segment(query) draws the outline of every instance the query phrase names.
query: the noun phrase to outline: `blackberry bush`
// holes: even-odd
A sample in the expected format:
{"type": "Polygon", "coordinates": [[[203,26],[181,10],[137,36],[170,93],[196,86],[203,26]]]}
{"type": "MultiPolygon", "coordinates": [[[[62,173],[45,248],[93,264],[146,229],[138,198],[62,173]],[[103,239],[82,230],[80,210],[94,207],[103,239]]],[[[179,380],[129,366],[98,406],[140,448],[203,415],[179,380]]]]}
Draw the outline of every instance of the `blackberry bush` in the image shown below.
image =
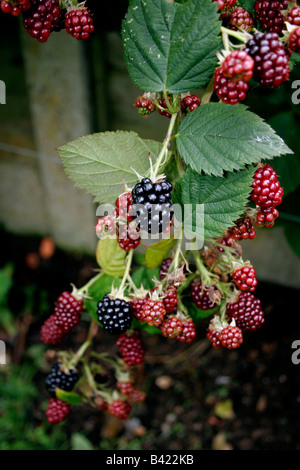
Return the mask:
{"type": "MultiPolygon", "coordinates": [[[[141,137],[134,131],[109,131],[83,136],[58,148],[66,172],[78,187],[87,191],[99,205],[95,219],[96,261],[99,268],[83,286],[63,295],[41,329],[41,339],[55,350],[60,366],[55,366],[46,381],[52,400],[62,400],[66,408],[53,401],[47,414],[53,424],[65,418],[73,404],[87,403],[124,421],[135,411],[134,405],[146,399],[140,381],[152,367],[148,367],[144,338],[151,334],[160,335],[162,342],[171,341],[174,348],[174,361],[181,359],[183,350],[187,357],[197,341],[217,349],[247,348],[246,335],[264,326],[265,318],[262,304],[252,293],[259,282],[259,272],[243,255],[243,243],[255,243],[258,230],[272,227],[279,216],[278,208],[285,194],[270,159],[293,153],[272,128],[249,108],[247,98],[255,87],[281,87],[288,79],[294,56],[289,49],[298,50],[298,11],[283,2],[256,1],[255,11],[245,10],[234,0],[188,0],[184,2],[165,0],[132,0],[122,23],[121,33],[125,62],[132,82],[140,92],[134,103],[139,115],[159,119],[164,136],[161,142],[141,137]],[[82,328],[89,324],[86,338],[75,352],[60,347],[83,315],[82,328]],[[106,336],[112,341],[111,350],[97,336],[106,336]],[[282,15],[289,20],[282,23],[282,15]]],[[[85,5],[59,1],[59,13],[56,0],[33,0],[31,9],[23,13],[28,30],[45,39],[64,22],[66,31],[79,39],[86,39],[93,30],[92,16],[85,5]],[[47,3],[48,10],[40,7],[47,3]]]]}

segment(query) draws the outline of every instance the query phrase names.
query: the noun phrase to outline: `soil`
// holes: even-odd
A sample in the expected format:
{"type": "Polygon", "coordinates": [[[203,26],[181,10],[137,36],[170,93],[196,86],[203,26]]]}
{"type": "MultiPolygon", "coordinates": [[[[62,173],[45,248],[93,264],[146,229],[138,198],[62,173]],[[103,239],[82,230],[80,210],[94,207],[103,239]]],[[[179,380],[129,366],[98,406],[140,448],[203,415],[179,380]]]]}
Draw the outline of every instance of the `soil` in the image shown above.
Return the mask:
{"type": "MultiPolygon", "coordinates": [[[[282,286],[259,282],[255,295],[261,300],[266,316],[265,325],[256,332],[249,332],[244,335],[244,342],[238,350],[214,350],[204,338],[208,320],[201,321],[197,326],[197,340],[191,345],[182,344],[175,340],[169,340],[159,335],[142,334],[146,349],[146,361],[139,371],[141,386],[148,395],[144,403],[135,405],[129,420],[122,422],[88,406],[75,406],[66,424],[66,433],[84,432],[95,448],[106,449],[195,450],[199,449],[268,450],[300,450],[299,438],[300,366],[292,363],[292,342],[300,338],[298,303],[299,291],[282,286]]],[[[49,259],[43,259],[39,254],[40,239],[19,237],[1,233],[1,242],[5,249],[2,255],[1,266],[13,261],[15,267],[14,282],[10,297],[10,306],[17,316],[22,309],[24,286],[36,286],[35,306],[40,304],[39,292],[47,292],[49,303],[53,303],[58,295],[72,283],[81,286],[91,277],[96,266],[93,257],[65,253],[57,249],[49,259]]],[[[26,333],[24,350],[14,359],[21,364],[29,345],[40,343],[39,330],[46,314],[39,316],[33,305],[30,325],[26,333]]],[[[84,321],[70,336],[65,346],[77,348],[84,338],[86,327],[84,321]]],[[[97,340],[99,350],[115,350],[114,341],[100,331],[97,340]]],[[[43,385],[44,375],[41,371],[36,380],[36,385],[41,391],[42,400],[47,400],[43,385]]],[[[12,342],[9,348],[15,348],[12,342]]]]}

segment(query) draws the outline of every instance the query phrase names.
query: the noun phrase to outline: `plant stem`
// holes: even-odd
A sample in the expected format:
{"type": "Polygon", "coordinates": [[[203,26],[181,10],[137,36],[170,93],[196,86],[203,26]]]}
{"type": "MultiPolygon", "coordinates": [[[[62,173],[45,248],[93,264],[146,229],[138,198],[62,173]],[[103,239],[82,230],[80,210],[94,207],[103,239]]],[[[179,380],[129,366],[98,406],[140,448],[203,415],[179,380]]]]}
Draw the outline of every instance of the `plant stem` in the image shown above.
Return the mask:
{"type": "MultiPolygon", "coordinates": [[[[223,37],[224,37],[223,35],[230,36],[234,37],[235,38],[244,43],[245,43],[247,38],[246,35],[247,33],[240,33],[237,31],[228,29],[222,26],[221,26],[220,30],[221,32],[223,37]]],[[[250,36],[252,35],[248,34],[249,38],[252,37],[250,36]]]]}
{"type": "Polygon", "coordinates": [[[76,353],[71,360],[69,364],[69,367],[76,366],[79,361],[89,347],[91,346],[94,334],[94,329],[96,324],[98,323],[94,320],[93,320],[90,325],[88,335],[86,341],[84,342],[76,353]]]}
{"type": "Polygon", "coordinates": [[[206,89],[204,94],[201,99],[201,106],[208,103],[209,102],[214,91],[214,75],[213,75],[206,89]]]}
{"type": "Polygon", "coordinates": [[[120,285],[118,289],[118,292],[121,293],[125,286],[128,276],[130,272],[132,262],[133,258],[133,254],[134,250],[130,250],[126,258],[126,265],[124,274],[120,285]]]}
{"type": "Polygon", "coordinates": [[[159,154],[156,162],[154,168],[154,172],[155,176],[157,176],[159,169],[167,151],[173,131],[177,116],[178,113],[174,113],[171,117],[170,122],[164,142],[161,150],[159,154]]]}
{"type": "Polygon", "coordinates": [[[88,281],[84,286],[77,290],[78,293],[81,293],[87,295],[88,293],[89,288],[99,279],[100,279],[103,274],[103,272],[99,272],[99,273],[88,281]]]}

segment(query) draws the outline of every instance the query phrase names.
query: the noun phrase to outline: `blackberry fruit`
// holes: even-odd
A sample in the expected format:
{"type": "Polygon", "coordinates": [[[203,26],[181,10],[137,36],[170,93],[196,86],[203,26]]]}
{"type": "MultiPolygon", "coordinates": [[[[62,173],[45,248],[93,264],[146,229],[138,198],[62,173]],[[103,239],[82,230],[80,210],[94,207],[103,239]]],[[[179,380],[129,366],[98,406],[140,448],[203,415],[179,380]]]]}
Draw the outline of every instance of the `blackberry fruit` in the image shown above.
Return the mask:
{"type": "MultiPolygon", "coordinates": [[[[167,104],[165,98],[163,98],[158,101],[159,104],[163,109],[158,108],[159,115],[160,114],[168,118],[171,118],[171,115],[169,111],[168,110],[167,104]]],[[[171,98],[169,95],[169,101],[171,105],[171,98]]]]}
{"type": "Polygon", "coordinates": [[[178,336],[182,331],[182,326],[183,328],[182,322],[178,317],[174,316],[170,316],[162,322],[161,329],[162,335],[168,338],[174,338],[178,336]]]}
{"type": "Polygon", "coordinates": [[[140,243],[140,237],[139,230],[137,229],[131,228],[130,226],[123,224],[119,224],[118,231],[118,243],[121,248],[127,252],[138,247],[140,243]]]}
{"type": "Polygon", "coordinates": [[[300,53],[300,27],[297,27],[291,34],[289,38],[289,48],[293,51],[297,53],[300,53]]]}
{"type": "Polygon", "coordinates": [[[116,417],[121,420],[127,420],[129,416],[132,408],[131,404],[126,401],[118,400],[114,400],[112,403],[108,404],[107,409],[106,411],[110,414],[116,417]]]}
{"type": "Polygon", "coordinates": [[[161,265],[159,273],[160,280],[163,280],[166,276],[167,275],[172,262],[172,258],[168,258],[164,259],[161,265]]]}
{"type": "Polygon", "coordinates": [[[83,309],[83,301],[77,299],[69,292],[65,291],[58,297],[56,305],[54,311],[55,321],[56,325],[62,329],[66,333],[72,330],[80,321],[81,317],[81,313],[83,309]]]}
{"type": "Polygon", "coordinates": [[[182,322],[182,329],[180,333],[177,337],[175,338],[181,342],[188,343],[192,343],[196,336],[196,332],[194,322],[191,320],[186,320],[182,322]]]}
{"type": "Polygon", "coordinates": [[[124,395],[128,395],[132,392],[134,391],[134,387],[132,383],[133,382],[129,382],[119,381],[116,385],[120,392],[124,395]]]}
{"type": "Polygon", "coordinates": [[[116,217],[119,218],[123,218],[130,223],[133,219],[132,210],[132,196],[131,192],[130,192],[122,194],[118,197],[115,203],[116,207],[116,217]]]}
{"type": "Polygon", "coordinates": [[[251,198],[254,203],[261,208],[268,209],[266,208],[275,207],[282,202],[283,190],[277,178],[277,173],[270,165],[266,164],[261,167],[257,169],[254,175],[254,180],[252,186],[251,198]]]}
{"type": "Polygon", "coordinates": [[[105,331],[111,334],[119,334],[125,331],[130,328],[132,322],[132,318],[129,303],[124,300],[120,299],[110,299],[107,293],[98,303],[98,308],[97,313],[99,322],[102,324],[104,331],[105,331]]]}
{"type": "Polygon", "coordinates": [[[208,286],[203,287],[201,282],[192,282],[191,287],[191,294],[192,300],[198,309],[204,310],[208,310],[214,308],[215,304],[210,298],[210,291],[215,288],[213,287],[211,288],[208,286]]]}
{"type": "Polygon", "coordinates": [[[214,77],[214,89],[217,95],[221,100],[223,102],[227,104],[234,105],[241,101],[243,101],[246,97],[249,87],[248,83],[242,80],[235,81],[227,77],[222,66],[221,66],[216,69],[214,77]]]}
{"type": "Polygon", "coordinates": [[[145,178],[139,183],[137,183],[132,191],[133,206],[133,212],[137,218],[137,226],[142,230],[144,230],[151,234],[161,233],[165,230],[169,228],[172,220],[173,214],[171,199],[171,194],[173,187],[171,183],[165,179],[160,182],[153,183],[149,178],[145,178]]]}
{"type": "Polygon", "coordinates": [[[235,226],[228,229],[228,235],[234,238],[234,240],[239,241],[247,239],[254,239],[256,235],[256,232],[252,222],[252,219],[249,217],[243,217],[245,218],[241,218],[236,221],[235,226]]]}
{"type": "Polygon", "coordinates": [[[144,298],[136,298],[138,299],[134,299],[129,302],[132,315],[138,320],[140,321],[144,321],[142,319],[142,312],[146,299],[144,298]]]}
{"type": "Polygon", "coordinates": [[[254,13],[256,18],[259,22],[262,27],[265,31],[272,32],[279,34],[281,33],[284,27],[284,23],[285,19],[282,13],[282,10],[286,10],[288,6],[288,0],[257,0],[254,4],[254,13]]]}
{"type": "Polygon", "coordinates": [[[269,228],[273,227],[275,223],[275,220],[279,217],[279,213],[277,209],[272,207],[270,208],[263,208],[258,211],[256,217],[256,225],[260,227],[264,227],[269,228]]]}
{"type": "Polygon", "coordinates": [[[29,0],[12,0],[8,1],[4,0],[0,2],[0,6],[3,13],[9,13],[13,16],[17,16],[31,8],[31,1],[29,0]]]}
{"type": "Polygon", "coordinates": [[[248,32],[252,30],[254,22],[253,19],[248,11],[240,7],[238,7],[231,13],[229,17],[228,24],[231,28],[232,29],[242,30],[248,32]]]}
{"type": "Polygon", "coordinates": [[[144,392],[137,388],[133,388],[135,389],[128,395],[128,398],[131,402],[136,403],[144,402],[146,398],[146,394],[144,392]]]}
{"type": "Polygon", "coordinates": [[[176,287],[172,286],[174,287],[170,287],[164,292],[164,296],[163,301],[167,314],[168,313],[174,312],[177,307],[178,300],[177,295],[177,291],[176,287]]]}
{"type": "Polygon", "coordinates": [[[182,112],[187,113],[187,112],[191,112],[197,108],[200,104],[200,98],[196,95],[188,95],[181,100],[180,105],[182,112]]]}
{"type": "Polygon", "coordinates": [[[254,291],[257,284],[256,274],[255,269],[251,266],[243,266],[235,271],[232,275],[232,278],[239,290],[252,292],[254,291]]]}
{"type": "Polygon", "coordinates": [[[143,96],[139,96],[135,101],[134,106],[138,109],[138,113],[143,116],[146,116],[150,114],[155,111],[155,106],[153,100],[149,98],[147,98],[143,96]]]}
{"type": "Polygon", "coordinates": [[[163,302],[158,300],[147,299],[145,302],[143,309],[141,313],[141,321],[145,321],[146,322],[151,326],[157,326],[161,324],[166,314],[166,311],[165,306],[163,302]]]}
{"type": "Polygon", "coordinates": [[[242,344],[243,340],[243,337],[242,332],[240,328],[236,326],[230,326],[230,325],[225,328],[221,330],[219,337],[221,343],[223,347],[230,349],[234,349],[238,347],[242,344]]]}
{"type": "Polygon", "coordinates": [[[55,389],[57,388],[61,389],[65,391],[72,391],[72,390],[79,379],[79,375],[77,371],[71,368],[68,373],[64,373],[61,369],[61,364],[59,363],[54,365],[46,378],[45,383],[46,389],[50,396],[54,398],[56,397],[55,389]]]}
{"type": "Polygon", "coordinates": [[[287,17],[286,16],[286,21],[290,23],[291,25],[300,26],[300,6],[295,6],[289,11],[287,17]]]}
{"type": "Polygon", "coordinates": [[[234,81],[243,80],[241,81],[247,82],[251,79],[253,75],[254,61],[245,51],[239,50],[235,50],[228,55],[225,59],[221,66],[223,70],[224,76],[234,81]]]}
{"type": "Polygon", "coordinates": [[[65,333],[61,327],[57,326],[56,321],[56,316],[53,314],[45,321],[41,328],[40,333],[40,337],[42,342],[48,345],[53,345],[60,344],[62,341],[65,335],[65,333]]]}
{"type": "Polygon", "coordinates": [[[278,34],[273,32],[265,33],[257,33],[248,41],[244,50],[246,52],[254,59],[254,73],[253,78],[263,86],[272,87],[278,87],[289,78],[289,58],[286,52],[283,44],[279,39],[278,34]]]}
{"type": "Polygon", "coordinates": [[[71,10],[65,15],[65,26],[66,32],[76,39],[80,40],[84,40],[89,38],[90,34],[94,31],[94,24],[93,19],[90,12],[85,8],[81,9],[71,10]]]}
{"type": "Polygon", "coordinates": [[[54,31],[59,22],[60,15],[59,0],[32,0],[32,7],[23,14],[23,26],[33,38],[35,38],[40,42],[46,42],[50,35],[50,33],[54,31]]]}
{"type": "Polygon", "coordinates": [[[119,336],[116,342],[120,353],[126,365],[131,366],[140,364],[144,362],[144,358],[145,352],[141,337],[138,332],[134,331],[129,334],[128,333],[124,333],[119,336]]]}
{"type": "Polygon", "coordinates": [[[50,424],[57,424],[63,421],[67,418],[70,413],[71,409],[71,405],[63,401],[56,398],[51,398],[49,401],[46,412],[45,412],[47,420],[50,424]]]}
{"type": "Polygon", "coordinates": [[[116,225],[115,220],[111,217],[109,215],[99,218],[98,217],[97,223],[95,227],[96,235],[97,233],[98,238],[100,238],[106,235],[106,234],[110,235],[114,235],[116,232],[116,225]]]}
{"type": "Polygon", "coordinates": [[[223,346],[220,340],[220,331],[217,330],[213,328],[208,328],[206,335],[207,337],[210,341],[212,345],[215,349],[219,349],[223,347],[223,346]]]}
{"type": "Polygon", "coordinates": [[[230,319],[234,319],[237,326],[242,329],[249,330],[257,330],[263,325],[264,321],[264,313],[261,307],[261,302],[254,295],[249,292],[243,292],[239,294],[239,295],[237,300],[233,303],[227,303],[226,307],[227,313],[230,319]]]}

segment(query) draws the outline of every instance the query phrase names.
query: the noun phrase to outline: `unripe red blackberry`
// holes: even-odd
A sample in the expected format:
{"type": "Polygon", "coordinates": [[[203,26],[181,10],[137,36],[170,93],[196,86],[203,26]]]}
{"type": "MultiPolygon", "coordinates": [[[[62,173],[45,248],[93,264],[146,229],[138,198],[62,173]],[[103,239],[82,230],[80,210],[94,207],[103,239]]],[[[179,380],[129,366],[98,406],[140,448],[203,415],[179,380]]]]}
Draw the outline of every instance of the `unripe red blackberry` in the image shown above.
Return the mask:
{"type": "Polygon", "coordinates": [[[61,328],[64,332],[66,334],[72,330],[80,321],[81,317],[81,313],[83,309],[83,301],[77,299],[69,292],[65,291],[58,297],[54,311],[56,325],[61,328]]]}
{"type": "Polygon", "coordinates": [[[80,9],[75,9],[68,11],[65,17],[65,24],[66,32],[75,38],[79,40],[83,40],[88,39],[90,35],[94,30],[94,24],[93,19],[90,12],[85,8],[80,9]]]}
{"type": "Polygon", "coordinates": [[[257,0],[254,4],[254,10],[255,16],[264,30],[270,32],[274,32],[278,34],[282,32],[284,25],[285,20],[283,16],[282,11],[287,9],[288,5],[288,0],[257,0]]]}
{"type": "Polygon", "coordinates": [[[56,325],[56,318],[54,314],[53,314],[44,322],[41,328],[40,333],[40,337],[42,342],[48,345],[53,345],[60,344],[62,341],[65,335],[63,329],[56,325]]]}
{"type": "Polygon", "coordinates": [[[224,76],[236,82],[240,80],[247,82],[252,78],[253,74],[254,62],[253,58],[248,55],[245,51],[241,50],[234,50],[226,57],[221,66],[224,72],[224,76]]]}
{"type": "Polygon", "coordinates": [[[234,81],[226,76],[223,68],[221,66],[216,69],[214,77],[214,89],[221,101],[227,104],[234,105],[241,101],[243,101],[246,97],[249,87],[248,83],[247,83],[242,80],[234,81]]]}
{"type": "Polygon", "coordinates": [[[234,271],[233,275],[232,273],[232,278],[239,290],[252,292],[254,291],[257,284],[256,274],[255,270],[252,266],[248,266],[246,265],[234,271]]]}
{"type": "Polygon", "coordinates": [[[297,27],[290,35],[288,44],[290,49],[295,52],[298,53],[300,53],[300,27],[297,27]]]}
{"type": "Polygon", "coordinates": [[[116,207],[116,217],[119,218],[123,218],[129,222],[133,221],[132,206],[132,196],[131,192],[127,192],[120,195],[117,199],[115,203],[116,207]]]}
{"type": "Polygon", "coordinates": [[[200,98],[196,95],[190,95],[186,96],[181,100],[180,105],[182,112],[187,113],[187,112],[191,112],[197,108],[200,104],[200,98]]]}
{"type": "Polygon", "coordinates": [[[136,98],[134,105],[138,110],[138,113],[143,116],[146,116],[150,114],[155,111],[155,105],[152,99],[142,96],[140,96],[136,98]]]}
{"type": "MultiPolygon", "coordinates": [[[[171,118],[171,115],[168,109],[168,107],[165,98],[163,98],[159,100],[158,103],[163,109],[158,108],[159,115],[160,114],[168,118],[171,118]]],[[[169,101],[171,104],[171,98],[169,95],[169,101]]]]}
{"type": "Polygon", "coordinates": [[[188,343],[188,344],[193,342],[196,336],[196,331],[194,322],[190,319],[188,319],[182,322],[182,329],[181,333],[177,336],[176,335],[176,340],[177,340],[184,343],[188,343]]]}
{"type": "Polygon", "coordinates": [[[146,298],[138,298],[134,299],[129,302],[132,315],[138,320],[140,321],[144,321],[142,319],[142,312],[146,298]]]}
{"type": "Polygon", "coordinates": [[[33,6],[23,14],[23,26],[33,38],[35,38],[40,42],[46,42],[50,35],[50,33],[54,31],[56,27],[59,22],[60,15],[59,0],[31,0],[33,6]]]}
{"type": "Polygon", "coordinates": [[[127,420],[129,416],[132,408],[131,404],[126,401],[120,400],[114,400],[113,402],[108,404],[107,409],[106,411],[110,414],[116,417],[121,420],[127,420]]]}
{"type": "Polygon", "coordinates": [[[63,421],[67,418],[70,413],[71,409],[71,405],[67,403],[56,398],[51,398],[49,401],[46,412],[45,412],[47,419],[50,424],[57,424],[63,421]]]}
{"type": "Polygon", "coordinates": [[[142,340],[138,332],[134,331],[129,333],[124,333],[119,336],[116,342],[120,353],[126,365],[131,366],[137,365],[143,363],[144,361],[145,352],[142,340]]]}
{"type": "Polygon", "coordinates": [[[197,281],[193,281],[191,285],[191,294],[192,300],[198,309],[205,310],[211,309],[214,308],[215,304],[210,297],[210,293],[216,288],[207,286],[203,287],[201,282],[197,281]]]}
{"type": "Polygon", "coordinates": [[[161,265],[159,273],[160,279],[161,280],[163,280],[166,276],[167,275],[172,262],[172,258],[167,258],[165,259],[164,259],[161,265]]]}
{"type": "Polygon", "coordinates": [[[106,235],[112,235],[116,234],[116,224],[115,220],[111,217],[107,215],[106,216],[99,218],[98,217],[97,223],[95,226],[95,231],[98,237],[99,238],[100,238],[106,235]]]}
{"type": "Polygon", "coordinates": [[[144,392],[137,388],[133,388],[135,389],[128,395],[128,400],[129,398],[130,402],[137,403],[144,402],[146,398],[146,394],[144,392]]]}
{"type": "Polygon", "coordinates": [[[285,20],[286,21],[290,23],[292,25],[300,26],[300,6],[295,6],[289,11],[287,16],[285,20]]]}
{"type": "Polygon", "coordinates": [[[268,33],[257,33],[248,41],[244,50],[253,58],[255,63],[254,68],[254,73],[253,78],[263,86],[274,87],[278,87],[289,78],[289,58],[285,50],[284,44],[280,41],[277,33],[270,32],[268,33]]]}
{"type": "Polygon", "coordinates": [[[252,187],[251,198],[254,203],[261,208],[268,208],[275,207],[282,202],[283,190],[277,178],[277,173],[270,165],[266,164],[256,170],[253,178],[254,180],[251,187],[252,187]]]}
{"type": "Polygon", "coordinates": [[[132,249],[136,249],[139,245],[141,240],[140,237],[139,229],[138,228],[134,228],[130,226],[127,224],[119,224],[118,229],[118,243],[120,247],[124,250],[128,252],[132,249]]]}
{"type": "Polygon", "coordinates": [[[178,336],[182,331],[183,325],[181,319],[175,316],[170,316],[163,321],[161,327],[161,331],[163,335],[164,336],[168,338],[174,338],[178,336]]]}
{"type": "Polygon", "coordinates": [[[248,32],[252,30],[254,22],[253,19],[248,11],[240,7],[234,9],[231,13],[229,17],[228,24],[231,28],[232,29],[242,30],[248,32]]]}
{"type": "Polygon", "coordinates": [[[269,207],[271,208],[263,208],[258,211],[256,215],[256,225],[259,227],[263,227],[270,228],[274,226],[275,222],[275,220],[279,217],[279,213],[277,209],[273,207],[269,207]]]}
{"type": "Polygon", "coordinates": [[[235,241],[239,241],[247,239],[254,239],[256,235],[256,232],[252,222],[252,219],[249,217],[245,217],[237,220],[234,227],[231,227],[228,231],[229,236],[233,237],[235,241]]]}
{"type": "Polygon", "coordinates": [[[134,386],[132,382],[128,382],[118,381],[116,385],[120,392],[124,395],[128,395],[134,391],[134,386]]]}
{"type": "Polygon", "coordinates": [[[234,319],[237,326],[242,329],[249,330],[256,330],[262,326],[264,322],[264,313],[262,309],[260,300],[255,297],[254,295],[249,292],[243,292],[238,295],[238,297],[236,301],[232,303],[228,302],[226,306],[227,313],[230,319],[234,319]]]}
{"type": "Polygon", "coordinates": [[[176,309],[178,301],[177,295],[177,291],[176,287],[172,286],[174,287],[170,287],[162,294],[164,295],[163,300],[164,305],[167,313],[171,313],[172,312],[176,309]]]}
{"type": "Polygon", "coordinates": [[[146,322],[151,326],[157,326],[161,324],[166,314],[166,310],[165,306],[163,302],[159,300],[147,299],[145,302],[143,309],[141,313],[141,321],[145,321],[146,322]]]}
{"type": "Polygon", "coordinates": [[[223,346],[220,340],[220,331],[219,331],[216,329],[212,328],[208,328],[206,335],[209,340],[214,348],[217,349],[223,348],[223,346]]]}
{"type": "Polygon", "coordinates": [[[221,330],[219,337],[222,346],[228,349],[234,349],[238,347],[242,344],[243,340],[243,337],[241,329],[239,327],[230,325],[221,330]]]}

